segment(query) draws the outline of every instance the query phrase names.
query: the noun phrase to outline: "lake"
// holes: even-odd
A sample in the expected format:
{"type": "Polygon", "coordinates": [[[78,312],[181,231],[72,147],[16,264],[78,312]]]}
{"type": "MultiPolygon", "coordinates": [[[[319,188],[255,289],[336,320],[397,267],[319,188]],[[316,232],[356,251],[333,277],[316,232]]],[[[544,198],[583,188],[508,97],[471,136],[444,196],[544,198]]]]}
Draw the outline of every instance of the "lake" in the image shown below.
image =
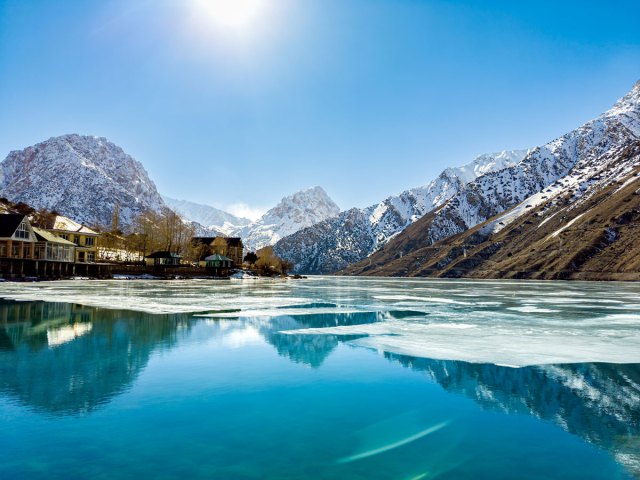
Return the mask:
{"type": "Polygon", "coordinates": [[[10,479],[292,479],[640,479],[640,284],[624,283],[542,282],[310,277],[304,280],[72,281],[0,284],[0,439],[0,479],[10,479]]]}

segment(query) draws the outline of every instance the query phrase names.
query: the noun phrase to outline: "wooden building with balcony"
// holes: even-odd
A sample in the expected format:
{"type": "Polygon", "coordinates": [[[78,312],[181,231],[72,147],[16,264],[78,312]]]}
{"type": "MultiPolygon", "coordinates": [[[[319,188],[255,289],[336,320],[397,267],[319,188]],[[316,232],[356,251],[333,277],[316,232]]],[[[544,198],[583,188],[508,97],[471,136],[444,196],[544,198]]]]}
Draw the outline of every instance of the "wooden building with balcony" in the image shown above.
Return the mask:
{"type": "Polygon", "coordinates": [[[18,214],[2,214],[0,217],[0,258],[27,259],[33,259],[36,239],[35,233],[26,215],[18,214]]]}
{"type": "Polygon", "coordinates": [[[51,233],[58,237],[71,242],[75,244],[75,263],[94,263],[97,259],[99,233],[82,224],[76,222],[64,216],[58,215],[55,218],[52,228],[48,229],[51,233]]]}

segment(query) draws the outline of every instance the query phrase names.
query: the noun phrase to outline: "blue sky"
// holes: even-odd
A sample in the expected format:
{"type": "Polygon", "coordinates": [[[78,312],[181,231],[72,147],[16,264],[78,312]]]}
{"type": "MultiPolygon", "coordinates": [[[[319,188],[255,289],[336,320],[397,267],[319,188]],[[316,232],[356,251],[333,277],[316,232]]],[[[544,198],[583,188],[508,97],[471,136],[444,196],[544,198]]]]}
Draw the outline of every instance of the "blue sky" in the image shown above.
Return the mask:
{"type": "Polygon", "coordinates": [[[105,136],[142,162],[163,194],[234,210],[270,208],[285,194],[321,184],[342,208],[366,206],[405,189],[427,183],[445,167],[462,164],[485,152],[535,146],[548,141],[605,111],[640,78],[640,1],[577,1],[273,0],[246,0],[256,14],[241,25],[230,26],[219,0],[0,0],[0,156],[59,134],[78,133],[105,136]]]}

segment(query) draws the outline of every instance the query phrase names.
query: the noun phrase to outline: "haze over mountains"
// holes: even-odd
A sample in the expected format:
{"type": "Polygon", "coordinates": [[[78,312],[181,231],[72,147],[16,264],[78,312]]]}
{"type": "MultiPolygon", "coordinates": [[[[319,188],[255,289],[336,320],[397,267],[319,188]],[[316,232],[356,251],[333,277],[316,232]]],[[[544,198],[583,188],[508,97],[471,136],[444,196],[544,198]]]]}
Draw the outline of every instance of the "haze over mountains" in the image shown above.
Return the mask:
{"type": "Polygon", "coordinates": [[[128,227],[140,212],[171,207],[185,219],[199,224],[199,234],[241,236],[249,251],[273,244],[276,253],[294,264],[296,273],[328,273],[340,270],[342,274],[369,275],[438,275],[449,276],[571,278],[587,269],[618,274],[640,270],[637,226],[640,222],[640,81],[613,108],[586,124],[544,145],[528,150],[514,150],[482,155],[464,166],[445,169],[437,178],[423,186],[408,190],[363,209],[353,208],[342,212],[321,187],[309,188],[288,196],[254,222],[206,205],[161,196],[141,163],[104,138],[72,134],[56,137],[20,151],[11,152],[0,166],[0,195],[41,208],[55,210],[90,225],[110,226],[114,211],[119,208],[121,225],[128,227]]]}

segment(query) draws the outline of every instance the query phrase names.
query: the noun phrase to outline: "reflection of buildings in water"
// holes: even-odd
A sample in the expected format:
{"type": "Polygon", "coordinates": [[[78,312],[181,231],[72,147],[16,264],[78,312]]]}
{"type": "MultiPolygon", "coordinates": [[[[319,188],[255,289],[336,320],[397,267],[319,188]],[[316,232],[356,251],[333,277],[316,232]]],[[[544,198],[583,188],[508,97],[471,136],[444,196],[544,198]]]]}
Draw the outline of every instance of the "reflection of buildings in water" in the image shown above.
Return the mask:
{"type": "Polygon", "coordinates": [[[386,354],[388,359],[418,371],[422,371],[448,391],[463,394],[485,407],[511,414],[526,414],[557,424],[562,428],[609,452],[635,476],[640,475],[640,365],[599,364],[593,363],[537,366],[518,368],[503,367],[490,364],[477,364],[455,361],[445,361],[386,354]]]}
{"type": "Polygon", "coordinates": [[[11,395],[35,409],[55,414],[77,414],[93,410],[129,387],[148,362],[151,352],[158,348],[170,348],[176,341],[176,332],[179,325],[188,323],[186,315],[152,315],[128,311],[106,310],[61,303],[27,302],[1,302],[0,307],[0,391],[11,395]]]}
{"type": "Polygon", "coordinates": [[[37,302],[1,302],[0,307],[0,350],[12,350],[22,343],[27,343],[33,348],[46,348],[49,344],[48,336],[52,335],[52,341],[62,343],[63,336],[55,336],[59,331],[63,332],[70,327],[77,327],[78,334],[90,328],[91,323],[95,309],[88,308],[70,304],[37,302]]]}

